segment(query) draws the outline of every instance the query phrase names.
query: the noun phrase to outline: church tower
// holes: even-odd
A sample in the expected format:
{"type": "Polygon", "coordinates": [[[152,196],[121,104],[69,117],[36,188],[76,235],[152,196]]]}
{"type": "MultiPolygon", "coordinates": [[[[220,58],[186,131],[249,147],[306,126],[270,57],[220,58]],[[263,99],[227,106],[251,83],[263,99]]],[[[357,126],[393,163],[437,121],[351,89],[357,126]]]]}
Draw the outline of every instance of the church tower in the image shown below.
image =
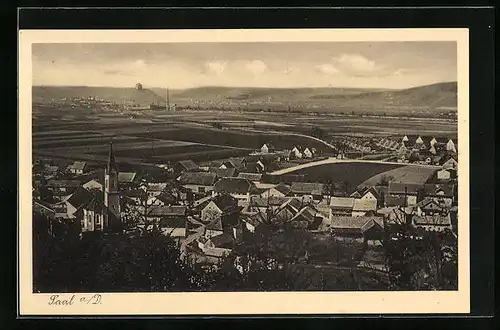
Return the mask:
{"type": "Polygon", "coordinates": [[[119,223],[121,210],[120,209],[120,199],[118,187],[118,171],[115,160],[113,152],[113,147],[112,142],[110,142],[109,157],[107,166],[105,170],[105,180],[104,203],[105,205],[112,214],[112,216],[107,216],[106,223],[106,227],[114,227],[114,221],[117,221],[117,225],[119,223]]]}

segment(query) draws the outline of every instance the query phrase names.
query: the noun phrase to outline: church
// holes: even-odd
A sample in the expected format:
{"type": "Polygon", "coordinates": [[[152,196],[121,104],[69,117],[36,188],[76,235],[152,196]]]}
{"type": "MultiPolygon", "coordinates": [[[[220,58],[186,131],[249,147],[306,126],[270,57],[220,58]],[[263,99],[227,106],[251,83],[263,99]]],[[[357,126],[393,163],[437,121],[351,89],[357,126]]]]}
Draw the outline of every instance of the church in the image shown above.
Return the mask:
{"type": "Polygon", "coordinates": [[[95,189],[86,186],[80,187],[66,200],[68,215],[77,220],[80,224],[80,229],[82,233],[95,232],[116,232],[122,230],[121,213],[121,204],[118,186],[118,170],[114,156],[112,143],[110,143],[108,161],[105,170],[103,190],[95,189]]]}

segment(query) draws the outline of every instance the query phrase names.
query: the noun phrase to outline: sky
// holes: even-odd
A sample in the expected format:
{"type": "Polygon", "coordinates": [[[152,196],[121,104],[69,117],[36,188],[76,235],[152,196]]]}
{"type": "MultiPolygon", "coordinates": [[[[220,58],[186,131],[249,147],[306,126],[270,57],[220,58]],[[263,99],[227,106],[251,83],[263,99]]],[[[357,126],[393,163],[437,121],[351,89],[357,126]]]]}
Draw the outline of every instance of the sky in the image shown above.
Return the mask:
{"type": "Polygon", "coordinates": [[[88,43],[32,44],[33,85],[94,86],[131,87],[140,82],[145,88],[164,87],[179,89],[207,86],[256,87],[281,87],[285,88],[304,87],[385,88],[399,89],[457,80],[457,50],[455,42],[328,42],[208,43],[164,43],[160,44],[142,43],[127,44],[119,43],[88,43]]]}

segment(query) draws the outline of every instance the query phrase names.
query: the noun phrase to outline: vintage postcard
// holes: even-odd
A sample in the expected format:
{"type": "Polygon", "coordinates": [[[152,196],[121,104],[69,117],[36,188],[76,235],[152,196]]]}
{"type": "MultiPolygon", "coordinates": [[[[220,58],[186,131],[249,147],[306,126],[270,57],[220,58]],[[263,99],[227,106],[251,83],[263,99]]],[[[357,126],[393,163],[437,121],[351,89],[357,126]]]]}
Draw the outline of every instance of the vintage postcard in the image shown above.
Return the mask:
{"type": "Polygon", "coordinates": [[[19,315],[155,315],[469,313],[469,185],[468,30],[460,29],[282,30],[49,30],[20,30],[19,35],[19,315]]]}

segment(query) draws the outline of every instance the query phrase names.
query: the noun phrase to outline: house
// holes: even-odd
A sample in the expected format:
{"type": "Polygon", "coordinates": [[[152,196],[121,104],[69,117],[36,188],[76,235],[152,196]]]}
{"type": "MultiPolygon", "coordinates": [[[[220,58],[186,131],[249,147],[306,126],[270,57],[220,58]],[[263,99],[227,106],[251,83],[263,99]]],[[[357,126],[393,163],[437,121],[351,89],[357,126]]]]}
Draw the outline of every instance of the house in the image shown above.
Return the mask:
{"type": "Polygon", "coordinates": [[[196,194],[205,194],[213,190],[217,177],[215,173],[193,172],[184,172],[178,179],[179,184],[183,187],[190,190],[196,194]]]}
{"type": "Polygon", "coordinates": [[[331,197],[330,202],[330,219],[334,216],[351,216],[354,205],[355,198],[349,197],[331,197]]]}
{"type": "Polygon", "coordinates": [[[206,225],[207,235],[210,236],[221,234],[238,224],[239,215],[241,210],[236,199],[227,194],[222,194],[214,197],[201,209],[201,221],[206,225]]]}
{"type": "Polygon", "coordinates": [[[56,180],[52,179],[47,181],[47,188],[53,195],[56,200],[62,200],[62,198],[68,196],[74,192],[82,183],[78,180],[56,180]]]}
{"type": "Polygon", "coordinates": [[[98,190],[103,191],[103,186],[101,183],[94,179],[91,180],[82,185],[83,188],[90,190],[98,190]]]}
{"type": "Polygon", "coordinates": [[[448,169],[444,169],[444,168],[436,172],[437,178],[439,180],[449,180],[451,177],[451,171],[448,169]]]}
{"type": "Polygon", "coordinates": [[[454,193],[455,185],[451,184],[425,184],[423,190],[423,194],[424,198],[428,197],[434,200],[439,203],[443,203],[450,208],[453,203],[454,199],[454,193]]]}
{"type": "Polygon", "coordinates": [[[174,171],[177,173],[188,172],[193,171],[197,171],[199,168],[199,166],[191,160],[185,160],[177,162],[174,166],[174,171]]]}
{"type": "Polygon", "coordinates": [[[237,170],[242,170],[246,165],[246,159],[244,158],[240,158],[232,157],[234,158],[229,158],[229,159],[222,162],[219,166],[219,168],[224,169],[233,168],[237,170]]]}
{"type": "Polygon", "coordinates": [[[274,146],[270,143],[265,143],[261,148],[261,152],[266,154],[269,153],[274,153],[276,150],[274,146]]]}
{"type": "Polygon", "coordinates": [[[162,192],[161,194],[148,198],[148,205],[161,206],[167,206],[174,205],[180,203],[180,200],[170,192],[162,192]]]}
{"type": "Polygon", "coordinates": [[[255,184],[247,179],[241,178],[223,178],[215,183],[213,191],[220,194],[229,194],[235,198],[239,199],[243,199],[249,201],[251,191],[255,189],[255,184]]]}
{"type": "Polygon", "coordinates": [[[317,230],[321,224],[323,219],[319,214],[318,211],[311,206],[307,205],[301,209],[290,219],[290,224],[295,227],[307,229],[312,230],[317,230]]]}
{"type": "Polygon", "coordinates": [[[223,178],[227,178],[236,176],[235,175],[237,170],[233,167],[223,168],[218,167],[220,168],[211,169],[210,171],[211,173],[215,173],[218,179],[223,178]]]}
{"type": "Polygon", "coordinates": [[[75,161],[74,163],[68,166],[68,169],[70,173],[78,175],[82,175],[86,169],[88,163],[80,161],[75,161]]]}
{"type": "Polygon", "coordinates": [[[383,240],[384,230],[384,223],[382,217],[357,217],[335,216],[331,220],[330,230],[335,237],[361,240],[366,242],[369,241],[379,241],[383,240]]]}
{"type": "Polygon", "coordinates": [[[292,194],[296,196],[310,196],[314,199],[321,199],[327,195],[327,190],[324,184],[318,183],[293,182],[291,186],[292,194]]]}
{"type": "Polygon", "coordinates": [[[262,177],[262,174],[260,173],[251,173],[241,172],[243,173],[239,173],[237,177],[249,180],[255,183],[260,181],[262,177]]]}
{"type": "Polygon", "coordinates": [[[252,214],[258,212],[266,213],[268,209],[272,210],[276,210],[286,202],[290,198],[286,197],[279,197],[273,196],[267,197],[255,196],[251,196],[248,205],[244,211],[247,213],[252,214]]]}
{"type": "Polygon", "coordinates": [[[354,202],[352,212],[352,217],[356,217],[369,215],[374,214],[377,208],[377,200],[375,199],[355,199],[354,202]]]}
{"type": "Polygon", "coordinates": [[[456,159],[452,157],[445,157],[441,159],[443,169],[454,169],[456,170],[458,166],[458,163],[456,159]]]}
{"type": "Polygon", "coordinates": [[[303,158],[313,158],[314,154],[312,150],[307,147],[303,150],[302,155],[303,153],[303,158]]]}
{"type": "Polygon", "coordinates": [[[294,158],[298,158],[299,159],[303,158],[303,148],[299,146],[295,146],[291,151],[291,156],[292,154],[294,158]]]}
{"type": "Polygon", "coordinates": [[[268,189],[264,191],[261,195],[263,197],[271,197],[269,196],[276,197],[287,197],[292,195],[292,191],[291,187],[285,184],[281,183],[273,187],[268,189]]]}
{"type": "Polygon", "coordinates": [[[451,139],[449,139],[446,144],[446,150],[455,153],[457,152],[456,147],[456,146],[455,142],[451,139]]]}
{"type": "Polygon", "coordinates": [[[388,197],[388,202],[393,197],[406,197],[402,200],[408,205],[413,205],[417,204],[418,200],[419,191],[423,188],[421,184],[408,183],[390,182],[389,185],[388,192],[389,196],[388,197]]]}
{"type": "Polygon", "coordinates": [[[245,229],[247,231],[251,233],[255,233],[257,227],[261,225],[262,223],[261,219],[259,218],[260,214],[253,214],[242,218],[242,222],[245,229]]]}
{"type": "Polygon", "coordinates": [[[415,227],[419,228],[423,228],[424,230],[431,231],[436,231],[440,232],[448,229],[452,229],[451,217],[449,212],[442,213],[438,213],[417,215],[413,215],[412,219],[412,223],[415,227]]]}
{"type": "Polygon", "coordinates": [[[147,193],[148,197],[154,197],[158,196],[164,192],[164,191],[167,187],[167,183],[148,183],[147,186],[142,186],[143,188],[147,193]]]}

